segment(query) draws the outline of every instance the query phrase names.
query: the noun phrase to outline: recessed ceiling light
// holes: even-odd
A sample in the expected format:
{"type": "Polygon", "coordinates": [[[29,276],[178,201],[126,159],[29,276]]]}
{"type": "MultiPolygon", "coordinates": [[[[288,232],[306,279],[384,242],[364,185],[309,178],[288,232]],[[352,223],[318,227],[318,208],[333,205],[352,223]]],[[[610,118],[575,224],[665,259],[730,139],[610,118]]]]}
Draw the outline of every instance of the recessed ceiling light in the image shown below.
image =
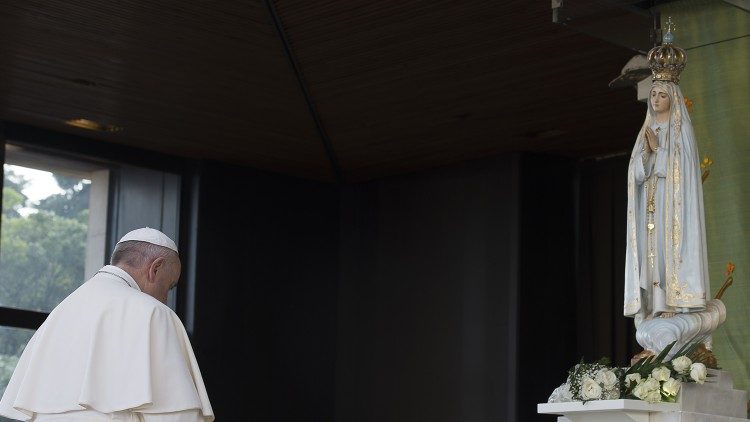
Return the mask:
{"type": "Polygon", "coordinates": [[[72,119],[65,121],[67,125],[80,128],[89,130],[107,132],[114,133],[122,131],[123,127],[112,125],[105,125],[95,121],[87,119],[81,118],[76,119],[72,119]]]}

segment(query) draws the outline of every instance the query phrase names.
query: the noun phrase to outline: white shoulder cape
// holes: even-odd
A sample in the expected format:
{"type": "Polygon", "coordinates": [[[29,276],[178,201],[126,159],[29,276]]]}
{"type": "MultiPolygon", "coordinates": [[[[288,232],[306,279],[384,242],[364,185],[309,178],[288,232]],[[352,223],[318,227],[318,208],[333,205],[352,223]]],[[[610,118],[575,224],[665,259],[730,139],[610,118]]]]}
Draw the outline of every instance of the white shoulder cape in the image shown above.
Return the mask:
{"type": "Polygon", "coordinates": [[[192,348],[182,323],[172,310],[152,297],[141,292],[131,277],[119,267],[105,266],[102,270],[75,291],[54,309],[26,346],[0,403],[0,415],[20,420],[29,420],[37,413],[45,414],[90,409],[105,413],[129,410],[152,414],[199,409],[207,422],[214,421],[214,416],[192,348]]]}

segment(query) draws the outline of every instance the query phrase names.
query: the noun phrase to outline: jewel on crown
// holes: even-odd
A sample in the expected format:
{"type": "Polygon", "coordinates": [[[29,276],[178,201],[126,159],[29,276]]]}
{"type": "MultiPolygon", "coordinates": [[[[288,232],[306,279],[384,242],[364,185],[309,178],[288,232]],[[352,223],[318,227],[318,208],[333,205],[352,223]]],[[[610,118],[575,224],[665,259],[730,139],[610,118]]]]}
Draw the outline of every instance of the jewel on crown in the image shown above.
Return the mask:
{"type": "Polygon", "coordinates": [[[649,51],[647,57],[652,73],[652,81],[664,81],[668,82],[679,83],[680,74],[684,68],[686,63],[686,51],[673,45],[674,37],[672,32],[675,27],[670,17],[667,23],[667,32],[664,36],[662,45],[655,47],[649,51]]]}

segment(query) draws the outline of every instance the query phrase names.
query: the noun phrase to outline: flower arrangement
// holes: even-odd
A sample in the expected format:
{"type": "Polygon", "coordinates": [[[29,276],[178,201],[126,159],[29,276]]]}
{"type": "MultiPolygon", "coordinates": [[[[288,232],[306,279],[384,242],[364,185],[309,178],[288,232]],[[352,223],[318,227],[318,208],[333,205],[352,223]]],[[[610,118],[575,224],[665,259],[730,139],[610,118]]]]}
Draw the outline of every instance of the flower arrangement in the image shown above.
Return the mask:
{"type": "Polygon", "coordinates": [[[698,341],[686,346],[679,350],[669,362],[664,362],[664,359],[673,347],[674,343],[670,344],[656,357],[643,358],[627,370],[624,374],[622,389],[623,397],[643,400],[651,403],[664,402],[675,402],[682,382],[695,382],[703,385],[708,375],[706,366],[702,363],[692,361],[689,356],[698,346],[702,342],[698,341]]]}
{"type": "Polygon", "coordinates": [[[609,366],[609,359],[603,358],[599,362],[587,364],[582,361],[569,370],[567,383],[568,383],[571,396],[574,401],[584,401],[607,399],[616,399],[620,398],[620,381],[623,371],[619,368],[613,368],[609,366]]]}
{"type": "Polygon", "coordinates": [[[606,358],[593,363],[579,363],[569,370],[567,382],[554,391],[548,402],[580,401],[585,403],[593,400],[634,399],[646,401],[650,403],[667,402],[675,402],[683,382],[704,383],[708,376],[706,366],[702,363],[692,361],[689,356],[702,342],[700,340],[682,347],[668,362],[664,360],[676,343],[671,343],[659,355],[643,358],[629,368],[612,368],[606,358]]]}

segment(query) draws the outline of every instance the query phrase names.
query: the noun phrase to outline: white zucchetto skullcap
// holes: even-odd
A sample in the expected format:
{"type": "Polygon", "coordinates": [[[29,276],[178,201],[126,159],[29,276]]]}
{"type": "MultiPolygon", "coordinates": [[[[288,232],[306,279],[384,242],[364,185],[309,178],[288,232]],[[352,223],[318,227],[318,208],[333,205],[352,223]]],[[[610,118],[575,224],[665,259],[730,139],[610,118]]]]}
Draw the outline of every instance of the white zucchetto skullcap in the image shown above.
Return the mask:
{"type": "Polygon", "coordinates": [[[133,230],[124,235],[117,243],[118,244],[128,241],[141,241],[168,248],[178,253],[177,247],[174,241],[162,232],[158,230],[147,227],[133,230]]]}

